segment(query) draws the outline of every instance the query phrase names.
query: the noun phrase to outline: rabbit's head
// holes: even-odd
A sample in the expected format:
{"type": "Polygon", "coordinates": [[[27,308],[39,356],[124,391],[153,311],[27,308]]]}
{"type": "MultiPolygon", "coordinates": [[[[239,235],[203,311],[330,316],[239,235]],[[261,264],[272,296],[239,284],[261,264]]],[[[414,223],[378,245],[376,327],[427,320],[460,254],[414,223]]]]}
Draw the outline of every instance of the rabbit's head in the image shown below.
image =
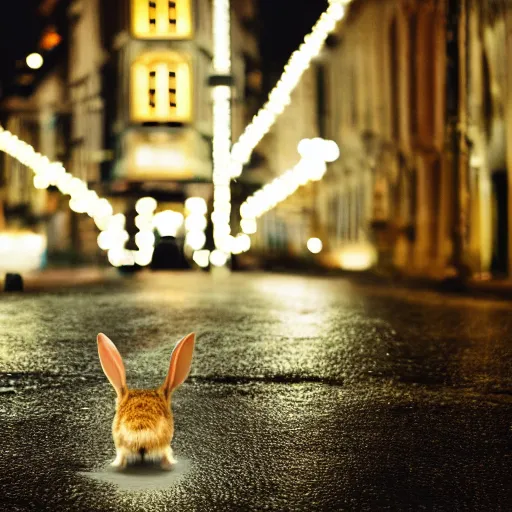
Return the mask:
{"type": "Polygon", "coordinates": [[[174,426],[170,402],[172,393],[186,380],[190,371],[195,341],[195,333],[189,334],[179,341],[173,350],[166,379],[160,387],[147,390],[127,389],[125,370],[121,355],[111,340],[105,335],[100,333],[97,338],[99,357],[103,370],[116,392],[116,412],[112,428],[117,457],[112,464],[117,467],[124,467],[128,461],[144,459],[160,460],[163,467],[170,468],[174,461],[170,444],[173,436],[174,426]]]}

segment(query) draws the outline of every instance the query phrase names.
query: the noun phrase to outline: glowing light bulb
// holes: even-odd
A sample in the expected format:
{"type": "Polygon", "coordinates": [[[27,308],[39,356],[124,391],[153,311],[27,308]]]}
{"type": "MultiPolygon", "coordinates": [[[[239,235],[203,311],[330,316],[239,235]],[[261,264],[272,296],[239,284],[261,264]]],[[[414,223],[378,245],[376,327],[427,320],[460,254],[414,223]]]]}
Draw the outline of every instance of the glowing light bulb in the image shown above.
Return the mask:
{"type": "Polygon", "coordinates": [[[115,233],[111,231],[103,231],[98,235],[97,242],[99,247],[103,250],[107,250],[111,248],[115,245],[116,238],[115,237],[115,233]]]}
{"type": "Polygon", "coordinates": [[[257,229],[257,223],[255,219],[249,218],[246,218],[242,219],[240,224],[241,224],[242,231],[247,234],[252,234],[256,233],[257,229]]]}
{"type": "Polygon", "coordinates": [[[310,139],[302,139],[299,143],[297,147],[297,149],[301,157],[305,158],[309,156],[311,153],[311,148],[310,139]]]}
{"type": "Polygon", "coordinates": [[[207,215],[207,206],[206,202],[203,198],[199,197],[191,197],[185,200],[185,207],[188,212],[197,214],[202,215],[207,215]]]}
{"type": "Polygon", "coordinates": [[[150,264],[152,260],[154,251],[152,247],[149,249],[142,250],[136,251],[134,253],[134,260],[137,265],[142,266],[146,266],[150,264]]]}
{"type": "Polygon", "coordinates": [[[323,150],[324,154],[324,158],[326,162],[333,162],[338,159],[340,155],[340,151],[338,146],[335,141],[328,140],[323,141],[324,148],[323,150]]]}
{"type": "Polygon", "coordinates": [[[185,227],[187,231],[204,231],[207,226],[207,219],[202,215],[193,214],[187,217],[185,221],[185,227]]]}
{"type": "Polygon", "coordinates": [[[93,218],[102,218],[110,216],[113,214],[113,210],[112,206],[107,199],[102,198],[97,201],[94,207],[93,214],[93,218]]]}
{"type": "Polygon", "coordinates": [[[310,252],[314,254],[318,254],[322,251],[323,245],[322,241],[318,238],[310,238],[307,242],[307,247],[310,252]]]}
{"type": "Polygon", "coordinates": [[[200,267],[204,268],[208,267],[210,258],[210,251],[208,250],[198,250],[193,253],[193,261],[200,267]]]}
{"type": "Polygon", "coordinates": [[[61,192],[61,193],[65,194],[69,194],[70,188],[71,183],[73,179],[73,177],[70,173],[66,173],[60,177],[57,182],[57,186],[61,192]]]}
{"type": "Polygon", "coordinates": [[[111,230],[120,229],[124,229],[126,221],[126,218],[124,214],[120,213],[109,218],[107,229],[113,229],[111,230]]]}
{"type": "Polygon", "coordinates": [[[125,266],[132,266],[135,264],[135,260],[133,252],[122,248],[116,248],[108,250],[108,257],[109,261],[112,265],[116,267],[125,266]]]}
{"type": "Polygon", "coordinates": [[[48,179],[44,176],[39,175],[35,175],[33,179],[33,183],[35,188],[40,189],[45,189],[49,187],[50,183],[48,179]]]}
{"type": "Polygon", "coordinates": [[[84,194],[87,190],[87,185],[81,180],[79,178],[73,177],[69,183],[69,195],[73,198],[77,197],[84,194]]]}
{"type": "Polygon", "coordinates": [[[157,207],[157,203],[155,199],[151,197],[143,197],[136,202],[135,208],[137,213],[142,214],[151,214],[157,207]]]}
{"type": "Polygon", "coordinates": [[[228,259],[228,255],[224,252],[216,249],[217,250],[212,251],[210,255],[210,260],[211,264],[218,267],[222,267],[223,266],[227,263],[228,259]]]}
{"type": "Polygon", "coordinates": [[[44,61],[42,56],[38,53],[30,53],[26,58],[26,63],[29,68],[36,70],[41,68],[43,64],[44,61]]]}
{"type": "Polygon", "coordinates": [[[139,231],[135,236],[135,242],[138,248],[142,250],[143,249],[147,249],[154,246],[155,240],[155,234],[151,231],[139,231]]]}
{"type": "Polygon", "coordinates": [[[82,198],[71,198],[69,202],[69,205],[70,209],[78,213],[85,213],[87,209],[87,202],[82,198]]]}
{"type": "Polygon", "coordinates": [[[185,240],[185,244],[194,250],[197,251],[203,248],[206,242],[206,235],[201,231],[190,231],[186,236],[185,240]]]}
{"type": "Polygon", "coordinates": [[[235,241],[236,245],[240,248],[240,252],[248,252],[251,246],[251,241],[250,237],[246,234],[240,234],[236,236],[235,241]]]}

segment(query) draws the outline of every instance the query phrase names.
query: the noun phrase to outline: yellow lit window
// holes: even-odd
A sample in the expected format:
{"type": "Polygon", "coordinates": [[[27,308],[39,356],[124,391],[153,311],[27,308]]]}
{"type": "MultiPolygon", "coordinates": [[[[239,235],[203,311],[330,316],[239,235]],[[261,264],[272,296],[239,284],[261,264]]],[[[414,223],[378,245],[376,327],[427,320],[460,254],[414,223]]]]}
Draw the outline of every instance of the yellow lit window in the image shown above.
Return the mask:
{"type": "Polygon", "coordinates": [[[191,0],[132,0],[132,27],[133,35],[138,38],[171,39],[187,39],[192,37],[191,0]]]}
{"type": "Polygon", "coordinates": [[[166,52],[167,53],[153,53],[142,56],[132,64],[131,81],[131,119],[136,122],[158,122],[162,123],[173,122],[185,123],[191,121],[192,113],[191,68],[190,64],[184,56],[178,54],[166,52]]]}

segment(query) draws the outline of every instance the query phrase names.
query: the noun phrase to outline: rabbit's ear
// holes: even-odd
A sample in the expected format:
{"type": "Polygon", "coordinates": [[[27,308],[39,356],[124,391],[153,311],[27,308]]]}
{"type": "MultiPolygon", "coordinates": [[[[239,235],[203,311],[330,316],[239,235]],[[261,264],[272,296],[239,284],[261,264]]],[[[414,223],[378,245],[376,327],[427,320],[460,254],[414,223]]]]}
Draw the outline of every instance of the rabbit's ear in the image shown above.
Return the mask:
{"type": "Polygon", "coordinates": [[[112,341],[105,334],[99,333],[97,338],[99,358],[104,372],[110,382],[116,391],[119,398],[126,392],[126,377],[124,365],[120,354],[112,341]]]}
{"type": "Polygon", "coordinates": [[[161,388],[166,396],[166,397],[170,397],[171,393],[185,381],[189,374],[193,355],[195,340],[195,333],[191,333],[178,342],[172,353],[171,359],[167,376],[165,381],[161,388]]]}

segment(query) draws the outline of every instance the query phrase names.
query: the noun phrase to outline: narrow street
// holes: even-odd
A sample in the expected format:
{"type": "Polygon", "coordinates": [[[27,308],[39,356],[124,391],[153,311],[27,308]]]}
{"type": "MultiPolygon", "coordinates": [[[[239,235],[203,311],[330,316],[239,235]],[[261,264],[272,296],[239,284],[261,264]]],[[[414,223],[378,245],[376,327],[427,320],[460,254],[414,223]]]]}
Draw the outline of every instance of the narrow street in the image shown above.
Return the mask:
{"type": "Polygon", "coordinates": [[[344,279],[261,274],[234,274],[227,279],[193,272],[143,275],[103,286],[97,284],[75,290],[0,295],[0,431],[3,437],[0,464],[1,511],[98,511],[364,510],[394,510],[499,511],[512,509],[512,395],[512,307],[510,303],[356,285],[344,279]],[[172,398],[176,427],[173,445],[179,464],[168,475],[135,468],[123,476],[106,469],[115,456],[111,433],[115,394],[102,371],[97,355],[96,334],[104,331],[116,344],[124,358],[130,387],[157,387],[164,379],[174,342],[193,330],[198,335],[191,376],[172,398]]]}

